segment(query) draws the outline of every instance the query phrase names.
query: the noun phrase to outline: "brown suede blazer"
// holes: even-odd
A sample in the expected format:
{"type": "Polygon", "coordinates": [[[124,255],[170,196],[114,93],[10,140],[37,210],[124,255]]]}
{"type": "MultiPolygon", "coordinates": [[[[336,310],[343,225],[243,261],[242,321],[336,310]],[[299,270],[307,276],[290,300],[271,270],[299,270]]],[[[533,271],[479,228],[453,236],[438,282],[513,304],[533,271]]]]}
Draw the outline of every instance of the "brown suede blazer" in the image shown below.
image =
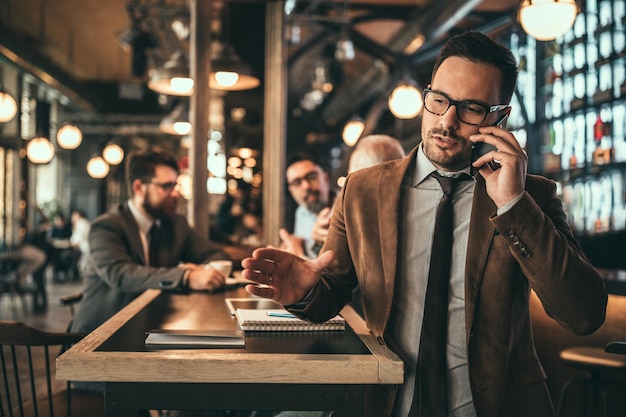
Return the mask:
{"type": "MultiPolygon", "coordinates": [[[[601,278],[582,253],[572,234],[560,201],[557,197],[555,183],[542,177],[528,175],[524,197],[506,213],[497,217],[495,205],[486,192],[484,179],[478,175],[473,198],[465,276],[467,348],[471,389],[478,417],[554,417],[554,411],[545,382],[546,376],[535,351],[531,327],[529,308],[530,288],[536,292],[547,313],[564,328],[578,335],[588,334],[600,327],[605,318],[607,293],[601,278]]],[[[312,300],[304,310],[295,311],[317,321],[325,320],[337,313],[350,300],[352,287],[358,282],[361,290],[365,321],[382,345],[393,299],[398,247],[398,232],[401,182],[411,164],[415,164],[416,154],[415,150],[405,158],[356,172],[348,177],[335,209],[327,240],[322,251],[334,250],[336,257],[315,289],[312,300]]],[[[378,386],[366,395],[364,415],[379,417],[389,416],[395,387],[378,386]]]]}

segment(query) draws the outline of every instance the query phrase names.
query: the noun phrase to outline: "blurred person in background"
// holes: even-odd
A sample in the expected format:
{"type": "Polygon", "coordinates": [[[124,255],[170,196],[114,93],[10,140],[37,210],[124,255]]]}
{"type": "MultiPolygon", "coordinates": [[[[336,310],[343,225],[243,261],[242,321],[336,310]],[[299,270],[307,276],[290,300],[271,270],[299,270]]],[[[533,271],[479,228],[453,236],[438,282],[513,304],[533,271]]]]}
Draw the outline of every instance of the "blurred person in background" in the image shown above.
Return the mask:
{"type": "Polygon", "coordinates": [[[304,153],[297,153],[292,155],[287,159],[286,178],[288,189],[292,197],[298,205],[294,215],[294,229],[292,235],[284,228],[279,229],[279,235],[282,241],[280,248],[298,256],[312,258],[316,257],[319,252],[320,247],[312,237],[312,229],[321,210],[332,205],[334,198],[334,194],[331,189],[328,174],[317,159],[312,155],[304,153]]]}

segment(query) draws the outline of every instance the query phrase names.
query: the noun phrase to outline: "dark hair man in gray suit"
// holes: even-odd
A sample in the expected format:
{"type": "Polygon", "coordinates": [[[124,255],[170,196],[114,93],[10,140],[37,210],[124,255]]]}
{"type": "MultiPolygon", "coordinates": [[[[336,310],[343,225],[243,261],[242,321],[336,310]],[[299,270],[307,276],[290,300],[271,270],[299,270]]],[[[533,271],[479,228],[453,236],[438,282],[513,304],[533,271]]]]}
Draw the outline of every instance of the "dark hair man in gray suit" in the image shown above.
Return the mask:
{"type": "Polygon", "coordinates": [[[209,261],[229,258],[217,246],[195,232],[184,217],[177,213],[177,204],[180,197],[177,180],[179,170],[175,156],[161,152],[138,152],[129,154],[126,170],[130,199],[107,213],[100,216],[92,223],[89,235],[90,250],[83,275],[84,283],[84,297],[71,325],[71,331],[90,332],[104,322],[146,289],[155,288],[170,290],[216,290],[225,283],[225,276],[216,269],[203,267],[209,261]],[[152,233],[157,241],[150,250],[152,233]]]}

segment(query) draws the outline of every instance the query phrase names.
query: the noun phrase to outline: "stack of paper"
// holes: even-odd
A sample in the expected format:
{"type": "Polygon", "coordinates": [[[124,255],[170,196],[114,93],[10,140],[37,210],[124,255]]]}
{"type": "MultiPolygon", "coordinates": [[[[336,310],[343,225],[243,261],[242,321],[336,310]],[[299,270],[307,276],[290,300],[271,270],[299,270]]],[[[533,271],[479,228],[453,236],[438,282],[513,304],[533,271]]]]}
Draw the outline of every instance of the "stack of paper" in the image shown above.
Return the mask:
{"type": "Polygon", "coordinates": [[[345,319],[338,315],[328,321],[321,323],[314,323],[300,319],[283,309],[242,309],[240,308],[236,310],[236,317],[241,328],[245,331],[314,331],[341,330],[345,330],[345,319]]]}
{"type": "Polygon", "coordinates": [[[209,331],[187,330],[175,330],[155,329],[148,332],[145,342],[145,346],[149,348],[170,349],[179,349],[218,348],[236,348],[245,347],[245,335],[242,331],[236,330],[213,330],[209,331]]]}

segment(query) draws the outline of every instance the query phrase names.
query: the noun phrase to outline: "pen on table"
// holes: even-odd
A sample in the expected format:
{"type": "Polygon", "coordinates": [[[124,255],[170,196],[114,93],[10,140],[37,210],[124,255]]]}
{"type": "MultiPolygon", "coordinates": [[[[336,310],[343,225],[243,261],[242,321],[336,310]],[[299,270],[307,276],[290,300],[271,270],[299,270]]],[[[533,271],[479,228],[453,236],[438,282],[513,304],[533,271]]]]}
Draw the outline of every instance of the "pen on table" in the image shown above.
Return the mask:
{"type": "Polygon", "coordinates": [[[290,313],[271,312],[266,312],[267,316],[275,317],[292,318],[297,318],[296,316],[290,313]]]}

